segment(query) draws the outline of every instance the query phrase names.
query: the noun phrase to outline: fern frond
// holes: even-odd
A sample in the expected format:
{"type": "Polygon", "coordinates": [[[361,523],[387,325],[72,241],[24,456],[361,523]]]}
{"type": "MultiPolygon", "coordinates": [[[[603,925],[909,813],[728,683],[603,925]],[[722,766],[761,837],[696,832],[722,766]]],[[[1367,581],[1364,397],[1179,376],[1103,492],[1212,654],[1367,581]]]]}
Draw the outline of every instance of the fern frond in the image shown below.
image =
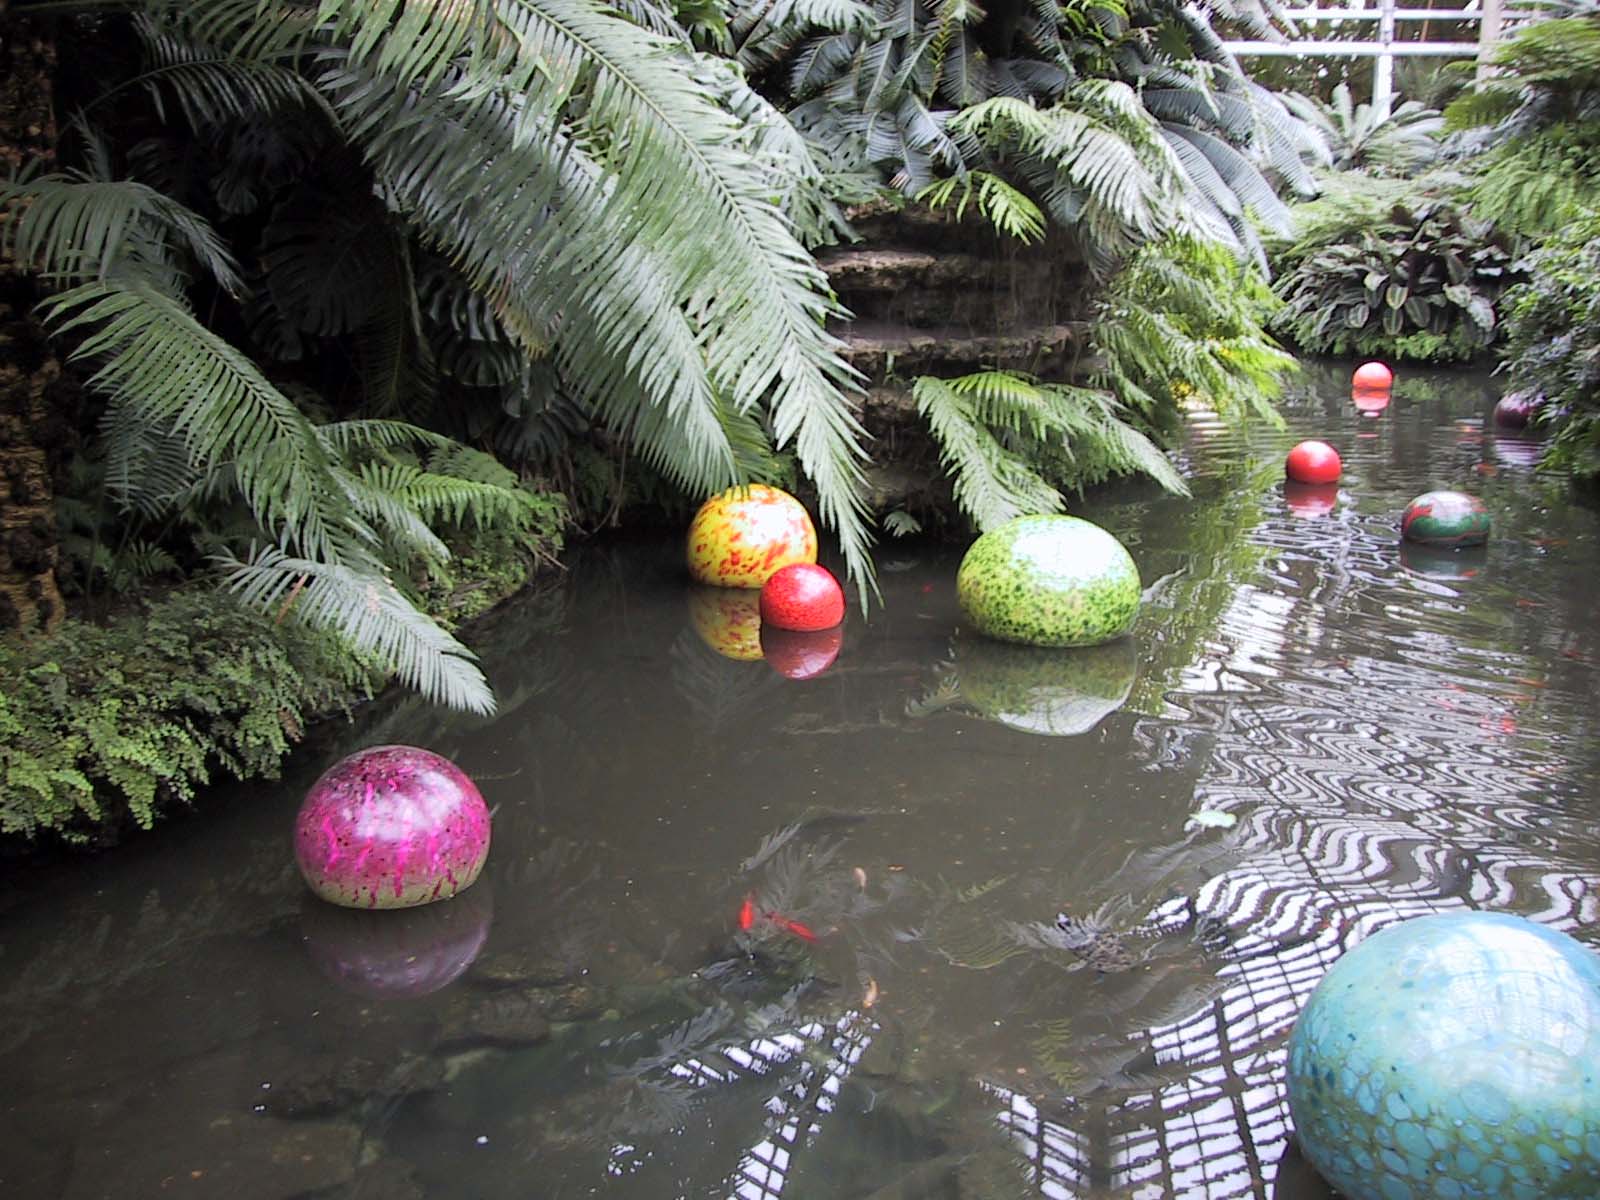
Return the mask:
{"type": "Polygon", "coordinates": [[[391,668],[399,678],[428,698],[465,711],[488,715],[494,711],[494,699],[471,651],[410,605],[384,575],[354,570],[346,566],[291,556],[274,547],[253,551],[245,561],[224,553],[218,559],[231,587],[245,603],[276,612],[289,602],[288,613],[311,627],[336,631],[356,649],[391,668]]]}
{"type": "Polygon", "coordinates": [[[89,178],[58,173],[0,182],[0,204],[22,203],[21,219],[6,222],[1,230],[6,251],[19,262],[29,264],[47,278],[65,284],[112,277],[139,255],[133,246],[141,233],[159,245],[176,245],[194,256],[231,295],[244,289],[234,257],[207,221],[174,199],[137,181],[89,178]]]}
{"type": "Polygon", "coordinates": [[[1016,455],[1006,450],[977,416],[972,399],[944,380],[923,376],[913,384],[913,397],[941,449],[941,459],[952,478],[955,501],[980,531],[992,529],[1020,515],[1059,512],[1066,506],[1059,492],[1016,455]]]}

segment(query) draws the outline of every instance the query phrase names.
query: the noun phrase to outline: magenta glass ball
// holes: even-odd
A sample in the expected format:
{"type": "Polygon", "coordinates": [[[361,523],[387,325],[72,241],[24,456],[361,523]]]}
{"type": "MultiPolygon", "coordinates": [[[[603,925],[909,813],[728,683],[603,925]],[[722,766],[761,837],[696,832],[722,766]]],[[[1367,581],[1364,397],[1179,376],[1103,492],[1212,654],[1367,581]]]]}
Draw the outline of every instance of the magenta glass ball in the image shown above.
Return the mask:
{"type": "Polygon", "coordinates": [[[363,749],[335,763],[310,788],[295,820],[295,861],[311,890],[324,900],[351,908],[405,908],[453,897],[476,880],[488,855],[491,819],[485,801],[469,777],[448,759],[429,751],[411,746],[387,745],[363,749]]]}

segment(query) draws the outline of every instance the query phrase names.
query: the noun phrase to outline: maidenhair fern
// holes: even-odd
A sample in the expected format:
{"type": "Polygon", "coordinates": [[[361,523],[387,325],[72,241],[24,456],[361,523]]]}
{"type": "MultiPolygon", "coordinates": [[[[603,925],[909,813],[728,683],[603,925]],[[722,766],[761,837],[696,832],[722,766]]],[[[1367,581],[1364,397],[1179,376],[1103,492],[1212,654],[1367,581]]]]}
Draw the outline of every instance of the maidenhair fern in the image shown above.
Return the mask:
{"type": "Polygon", "coordinates": [[[1127,420],[1133,414],[1108,392],[1037,381],[1013,372],[983,371],[950,380],[922,376],[912,390],[919,411],[927,421],[952,479],[956,503],[981,531],[1021,515],[1062,511],[1066,504],[1057,487],[1069,480],[1080,485],[1114,473],[1143,472],[1174,493],[1187,494],[1186,485],[1161,450],[1127,420]]]}

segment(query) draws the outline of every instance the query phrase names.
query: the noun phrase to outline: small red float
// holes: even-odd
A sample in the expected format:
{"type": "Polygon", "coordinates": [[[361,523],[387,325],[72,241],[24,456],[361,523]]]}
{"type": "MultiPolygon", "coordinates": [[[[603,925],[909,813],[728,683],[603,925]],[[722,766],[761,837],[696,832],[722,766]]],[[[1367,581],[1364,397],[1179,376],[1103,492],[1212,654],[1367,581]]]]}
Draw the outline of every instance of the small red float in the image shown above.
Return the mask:
{"type": "Polygon", "coordinates": [[[1289,479],[1302,483],[1315,484],[1333,483],[1339,480],[1342,472],[1342,463],[1338,452],[1324,441],[1308,440],[1300,443],[1291,449],[1286,458],[1286,474],[1289,479]]]}
{"type": "Polygon", "coordinates": [[[762,625],[790,631],[809,632],[833,628],[843,621],[845,604],[842,588],[831,572],[816,563],[794,563],[779,569],[763,584],[760,594],[760,614],[762,625]]]}
{"type": "Polygon", "coordinates": [[[1352,386],[1357,389],[1389,389],[1393,382],[1393,372],[1385,363],[1375,361],[1361,363],[1355,370],[1352,377],[1352,386]]]}

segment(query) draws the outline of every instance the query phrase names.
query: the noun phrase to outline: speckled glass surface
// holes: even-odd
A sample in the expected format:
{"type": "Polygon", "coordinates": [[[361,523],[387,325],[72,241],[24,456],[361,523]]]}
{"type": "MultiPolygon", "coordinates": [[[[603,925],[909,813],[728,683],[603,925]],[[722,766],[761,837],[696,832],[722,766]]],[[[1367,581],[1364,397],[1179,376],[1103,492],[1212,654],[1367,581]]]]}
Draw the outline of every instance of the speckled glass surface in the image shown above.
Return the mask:
{"type": "Polygon", "coordinates": [[[1600,957],[1569,936],[1507,914],[1467,913],[1427,916],[1385,929],[1346,954],[1328,971],[1297,1020],[1289,1042],[1288,1093],[1300,1147],[1325,1178],[1352,1200],[1529,1200],[1600,1195],[1600,957]]]}
{"type": "Polygon", "coordinates": [[[1061,514],[1020,517],[981,535],[964,556],[957,575],[957,593],[962,612],[979,632],[1000,640],[1039,646],[1079,646],[1103,643],[1129,632],[1137,618],[1141,595],[1139,572],[1128,552],[1114,536],[1091,522],[1061,514]]]}

